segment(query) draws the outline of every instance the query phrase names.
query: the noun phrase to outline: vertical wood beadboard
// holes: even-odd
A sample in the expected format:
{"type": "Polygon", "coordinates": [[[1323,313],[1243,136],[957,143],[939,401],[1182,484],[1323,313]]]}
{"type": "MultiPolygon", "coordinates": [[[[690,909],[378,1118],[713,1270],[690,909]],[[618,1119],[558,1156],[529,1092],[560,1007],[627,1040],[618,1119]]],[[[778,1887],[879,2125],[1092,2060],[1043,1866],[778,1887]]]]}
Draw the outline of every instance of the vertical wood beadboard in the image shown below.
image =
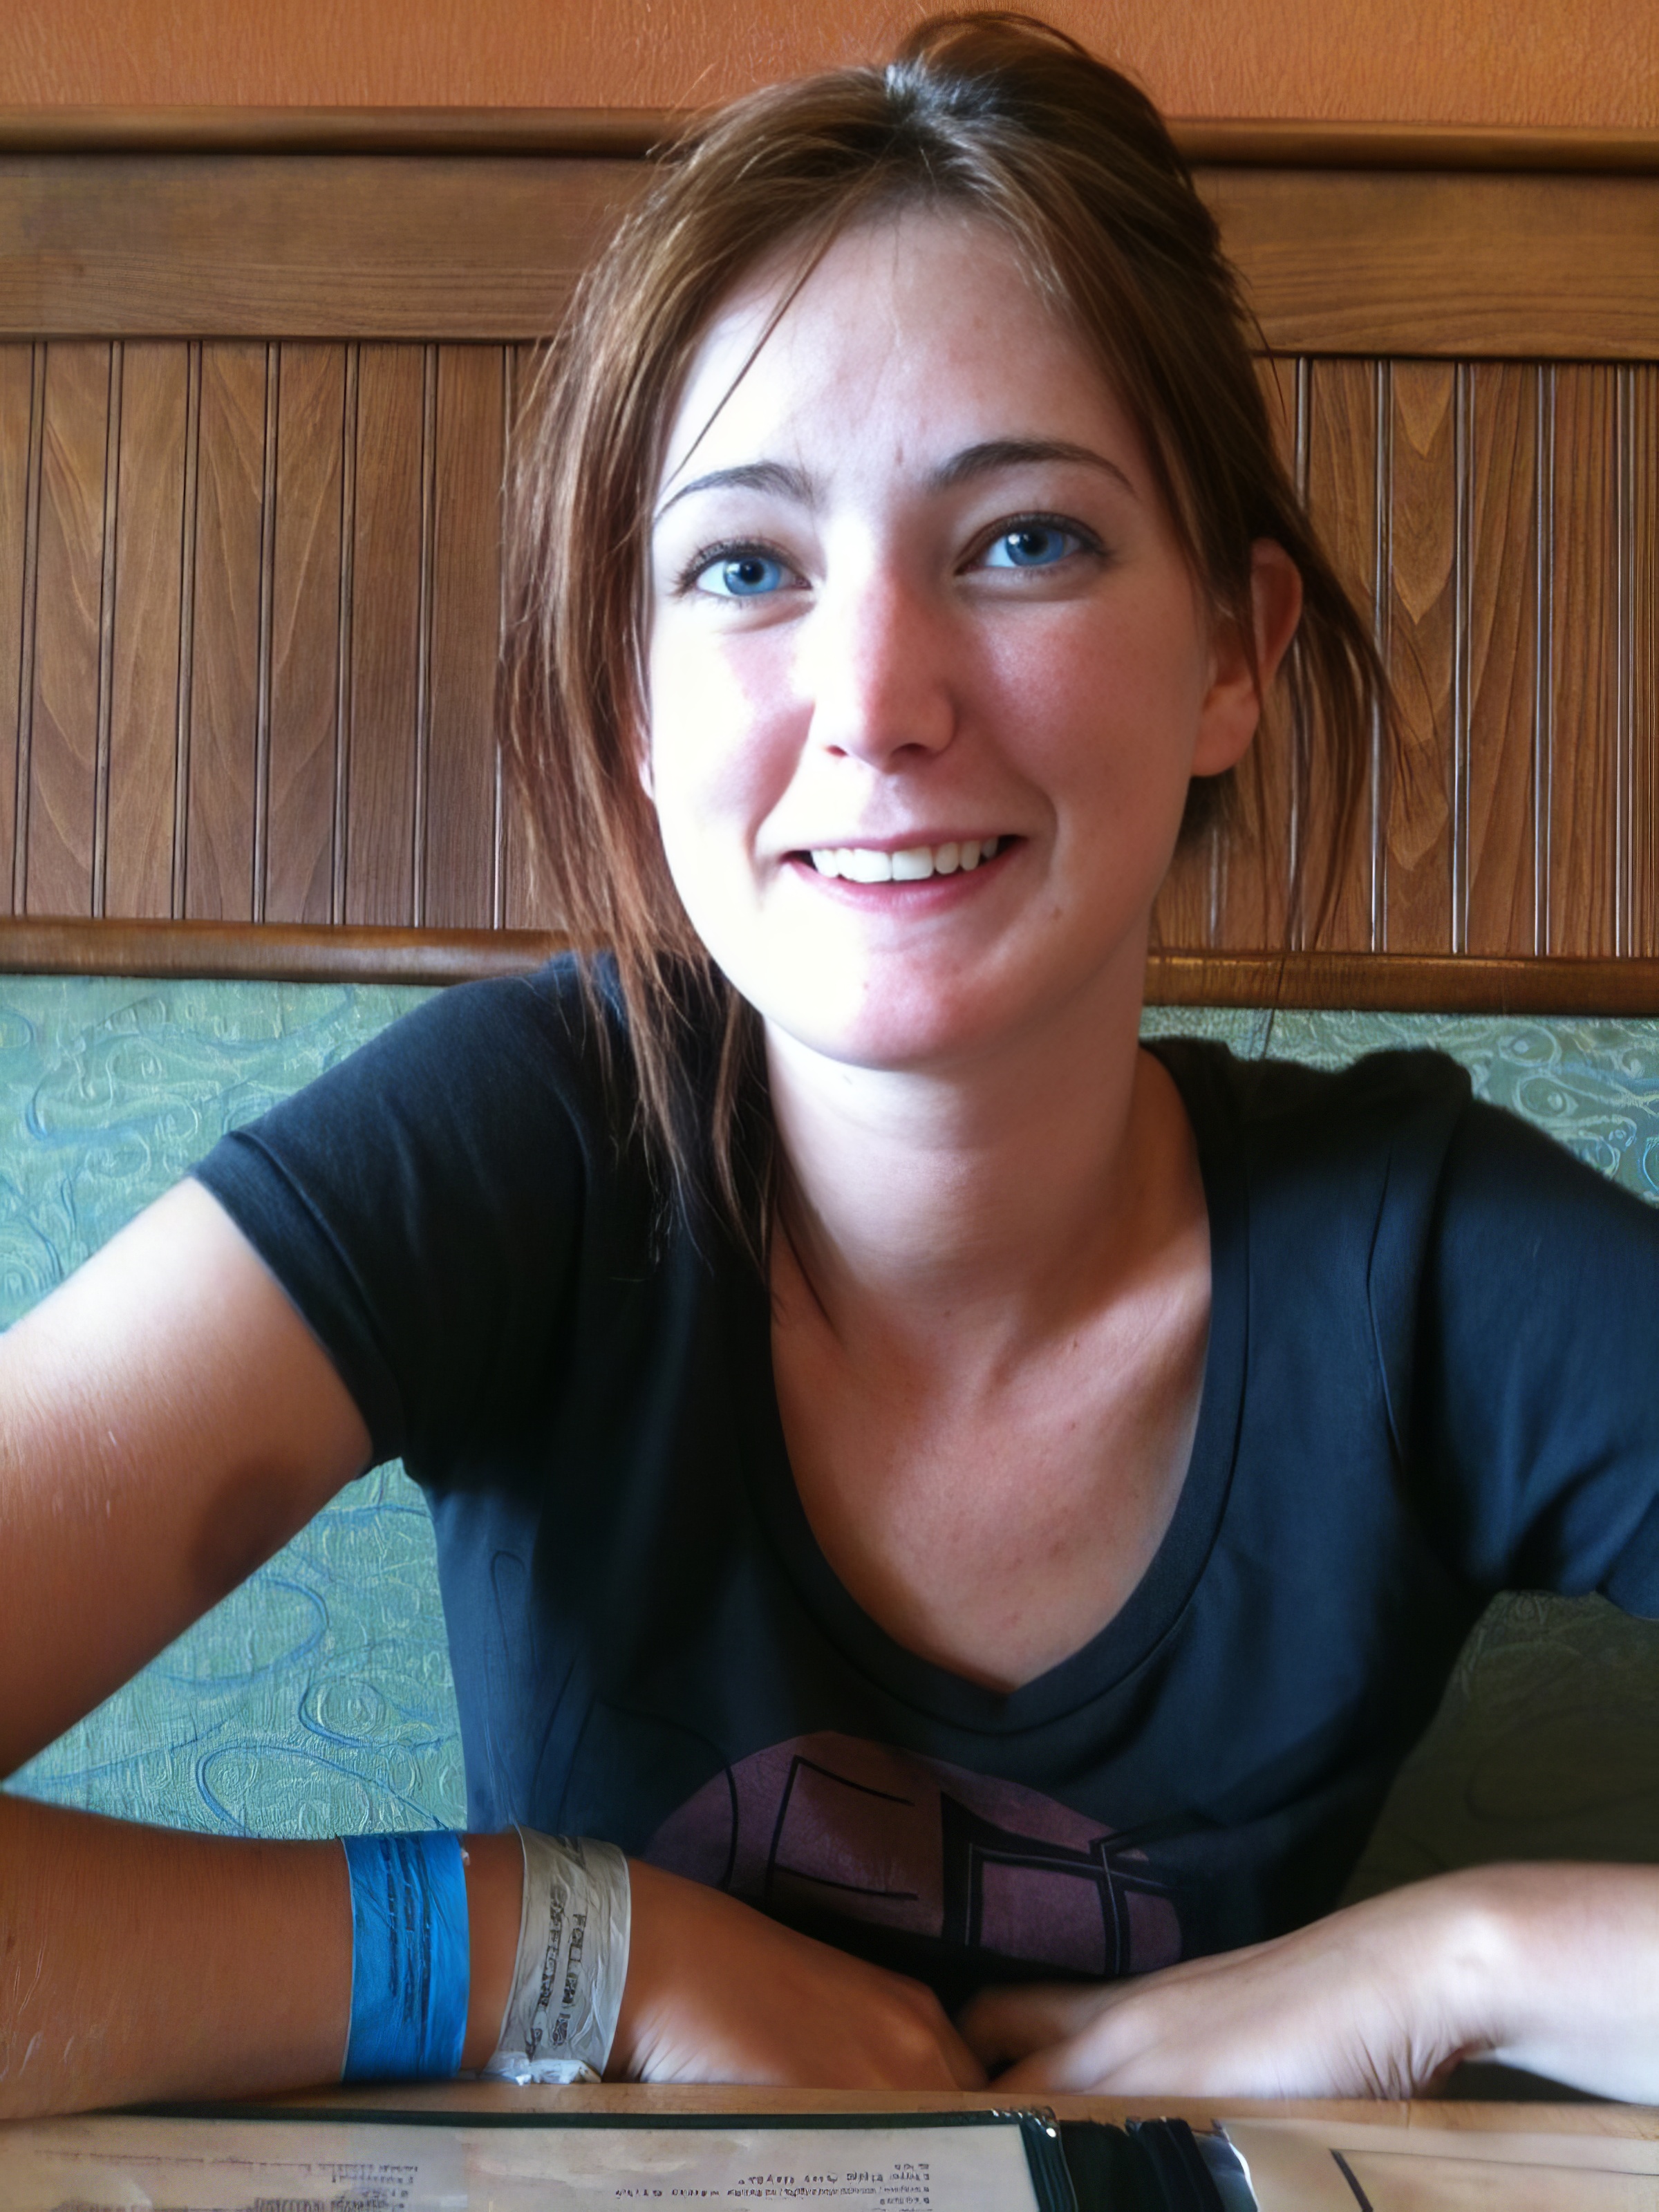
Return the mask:
{"type": "Polygon", "coordinates": [[[1538,623],[1539,372],[1531,367],[1478,362],[1461,372],[1466,393],[1462,466],[1465,576],[1460,592],[1462,775],[1458,831],[1463,854],[1459,893],[1464,951],[1474,955],[1527,955],[1534,951],[1535,921],[1535,821],[1539,790],[1534,742],[1538,623]]]}
{"type": "Polygon", "coordinates": [[[46,350],[26,826],[19,823],[24,843],[24,909],[32,915],[85,915],[91,913],[106,513],[109,493],[112,348],[108,343],[52,342],[46,350]]]}
{"type": "Polygon", "coordinates": [[[1453,950],[1453,793],[1455,745],[1455,652],[1457,497],[1455,369],[1449,363],[1403,362],[1390,368],[1389,569],[1386,585],[1389,660],[1401,711],[1403,755],[1386,811],[1382,949],[1397,952],[1446,952],[1453,950]]]}
{"type": "MultiPolygon", "coordinates": [[[[504,757],[498,744],[494,750],[491,791],[490,927],[499,929],[505,927],[506,901],[505,848],[506,822],[506,778],[504,757]]],[[[501,380],[503,435],[504,521],[507,457],[515,429],[516,356],[513,347],[502,346],[501,358],[501,380]]],[[[505,652],[507,619],[506,564],[503,557],[496,606],[496,641],[497,665],[505,652]]]]}
{"type": "Polygon", "coordinates": [[[427,922],[428,808],[431,738],[432,631],[434,591],[439,348],[429,343],[422,349],[420,507],[412,823],[411,827],[411,921],[417,928],[427,922]]]}
{"type": "Polygon", "coordinates": [[[190,358],[184,343],[125,343],[118,459],[103,905],[109,917],[161,920],[171,914],[190,358]]]}
{"type": "Polygon", "coordinates": [[[342,620],[342,526],[346,409],[346,352],[337,346],[295,342],[283,344],[278,372],[275,514],[272,525],[265,919],[275,922],[326,924],[332,915],[342,620]]]}
{"type": "Polygon", "coordinates": [[[1554,744],[1554,572],[1556,367],[1553,362],[1540,367],[1535,398],[1536,473],[1534,528],[1534,620],[1535,656],[1533,671],[1534,840],[1532,844],[1534,929],[1530,952],[1541,957],[1548,951],[1551,939],[1551,842],[1553,816],[1551,797],[1554,744]]]}
{"type": "Polygon", "coordinates": [[[1611,955],[1614,951],[1617,878],[1618,738],[1616,709],[1617,489],[1616,370],[1602,366],[1569,364],[1554,368],[1552,583],[1552,754],[1549,780],[1548,951],[1566,956],[1611,955]]]}
{"type": "Polygon", "coordinates": [[[184,912],[191,920],[252,921],[256,805],[264,502],[270,350],[264,344],[215,343],[202,349],[188,799],[188,848],[184,912]]]}
{"type": "Polygon", "coordinates": [[[187,349],[183,511],[181,541],[178,680],[175,727],[174,809],[171,896],[171,916],[180,920],[186,915],[190,844],[191,743],[195,672],[196,561],[199,514],[200,450],[203,345],[192,340],[187,349]]]}
{"type": "Polygon", "coordinates": [[[0,345],[0,899],[9,912],[12,905],[19,785],[20,732],[26,730],[29,679],[26,678],[26,632],[32,625],[35,508],[39,364],[44,349],[27,344],[0,345]]]}
{"type": "Polygon", "coordinates": [[[489,927],[493,916],[497,805],[494,708],[501,597],[501,496],[506,424],[501,348],[445,345],[437,358],[424,860],[424,922],[434,927],[489,927]]]}
{"type": "Polygon", "coordinates": [[[415,746],[419,635],[423,348],[366,343],[361,348],[356,434],[356,491],[351,653],[351,737],[348,787],[349,848],[345,919],[353,924],[408,925],[411,920],[415,746]]]}
{"type": "Polygon", "coordinates": [[[265,349],[264,415],[262,448],[253,769],[253,823],[250,876],[251,918],[257,923],[266,920],[270,838],[270,750],[271,710],[275,548],[279,453],[281,347],[269,343],[265,349]]]}
{"type": "Polygon", "coordinates": [[[337,690],[335,726],[332,854],[329,919],[337,925],[347,921],[350,823],[349,810],[354,685],[355,574],[357,526],[357,453],[362,347],[354,342],[345,347],[344,391],[341,441],[340,568],[337,640],[337,690]]]}
{"type": "Polygon", "coordinates": [[[1627,690],[1632,754],[1632,949],[1637,957],[1659,957],[1659,367],[1645,363],[1631,368],[1631,425],[1626,471],[1628,505],[1621,540],[1628,548],[1630,604],[1627,637],[1627,690]]]}
{"type": "Polygon", "coordinates": [[[117,528],[119,501],[119,459],[125,345],[117,339],[110,346],[106,458],[100,560],[97,699],[94,745],[90,898],[93,919],[101,918],[105,911],[108,835],[112,682],[113,661],[117,528]]]}

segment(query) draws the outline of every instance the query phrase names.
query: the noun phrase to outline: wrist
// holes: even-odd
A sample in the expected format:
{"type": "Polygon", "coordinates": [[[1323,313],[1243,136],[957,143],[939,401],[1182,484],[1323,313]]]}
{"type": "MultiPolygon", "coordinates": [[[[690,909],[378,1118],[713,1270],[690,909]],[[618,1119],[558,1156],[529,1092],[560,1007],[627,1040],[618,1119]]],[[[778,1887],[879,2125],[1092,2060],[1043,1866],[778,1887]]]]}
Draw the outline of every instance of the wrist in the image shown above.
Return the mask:
{"type": "Polygon", "coordinates": [[[1512,2035],[1526,1991],[1524,1929],[1510,1868],[1473,1867],[1436,1876],[1399,1895],[1415,1896],[1430,1916],[1425,1951],[1407,1944],[1408,1972],[1419,1972],[1410,1954],[1428,1960],[1441,2058],[1437,2073],[1464,2059],[1489,2056],[1512,2035]]]}

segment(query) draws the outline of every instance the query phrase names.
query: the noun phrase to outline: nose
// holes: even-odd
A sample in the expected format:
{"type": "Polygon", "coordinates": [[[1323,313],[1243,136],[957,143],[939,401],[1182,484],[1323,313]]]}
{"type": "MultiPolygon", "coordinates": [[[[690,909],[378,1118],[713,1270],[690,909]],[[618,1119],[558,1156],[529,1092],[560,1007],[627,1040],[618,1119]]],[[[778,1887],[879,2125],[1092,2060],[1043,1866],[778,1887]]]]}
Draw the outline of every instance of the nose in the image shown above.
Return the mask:
{"type": "Polygon", "coordinates": [[[948,623],[945,611],[891,568],[881,568],[828,589],[815,614],[809,676],[811,687],[811,737],[817,745],[884,769],[914,764],[948,746],[957,731],[958,710],[948,623]]]}

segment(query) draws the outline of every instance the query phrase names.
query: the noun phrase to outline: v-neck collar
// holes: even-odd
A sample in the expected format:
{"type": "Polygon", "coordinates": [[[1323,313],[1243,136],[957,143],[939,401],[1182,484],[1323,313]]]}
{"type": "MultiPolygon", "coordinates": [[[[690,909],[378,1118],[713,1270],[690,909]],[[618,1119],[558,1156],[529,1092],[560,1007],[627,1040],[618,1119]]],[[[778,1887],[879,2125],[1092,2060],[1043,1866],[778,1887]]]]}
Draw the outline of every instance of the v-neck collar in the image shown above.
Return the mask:
{"type": "Polygon", "coordinates": [[[854,1599],[826,1559],[811,1528],[790,1468],[773,1371],[769,1288],[747,1272],[733,1322],[745,1476],[757,1511],[801,1597],[831,1643],[880,1690],[920,1712],[962,1730],[1004,1736],[1060,1719],[1115,1689],[1146,1662],[1180,1618],[1210,1555],[1225,1507],[1241,1427],[1248,1340],[1249,1237],[1247,1193],[1236,1127],[1225,1095],[1224,1049],[1173,1037],[1146,1042],[1175,1080],[1194,1132],[1209,1219],[1212,1282],[1210,1327],[1199,1411],[1188,1467],[1170,1523],[1143,1577],[1113,1619],[1079,1650],[1011,1693],[996,1692],[919,1656],[895,1641],[854,1599]]]}

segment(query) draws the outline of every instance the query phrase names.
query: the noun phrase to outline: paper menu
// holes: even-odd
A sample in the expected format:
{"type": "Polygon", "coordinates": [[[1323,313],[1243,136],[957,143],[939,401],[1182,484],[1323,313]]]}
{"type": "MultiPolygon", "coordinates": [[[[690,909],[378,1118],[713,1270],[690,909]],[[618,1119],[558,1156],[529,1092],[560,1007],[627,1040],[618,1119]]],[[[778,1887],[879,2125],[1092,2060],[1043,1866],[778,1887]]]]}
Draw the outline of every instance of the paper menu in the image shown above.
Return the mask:
{"type": "Polygon", "coordinates": [[[1036,2123],[986,2115],[982,2124],[722,2121],[639,2124],[418,2125],[288,2117],[270,2119],[99,2117],[19,2124],[0,2130],[0,2199],[8,2212],[548,2212],[554,2207],[611,2212],[716,2212],[795,2204],[807,2212],[1058,2212],[1065,2197],[1042,2185],[1030,2149],[1036,2123]]]}
{"type": "Polygon", "coordinates": [[[1223,2130],[1245,2161],[1261,2212],[1659,2212],[1659,2142],[1632,2136],[1338,2124],[1316,2120],[1222,2120],[1223,2130]]]}

